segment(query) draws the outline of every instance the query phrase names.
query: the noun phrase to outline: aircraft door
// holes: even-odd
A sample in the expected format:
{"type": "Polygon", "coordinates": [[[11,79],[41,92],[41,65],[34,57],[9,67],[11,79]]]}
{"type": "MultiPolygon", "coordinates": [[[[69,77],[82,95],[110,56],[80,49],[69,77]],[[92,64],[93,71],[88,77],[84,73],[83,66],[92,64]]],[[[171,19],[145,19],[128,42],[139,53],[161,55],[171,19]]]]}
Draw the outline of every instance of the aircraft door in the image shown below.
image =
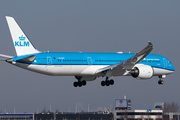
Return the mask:
{"type": "Polygon", "coordinates": [[[164,58],[163,57],[164,67],[167,67],[167,60],[164,58]]]}
{"type": "Polygon", "coordinates": [[[51,57],[47,57],[47,65],[52,65],[52,58],[51,57]]]}
{"type": "Polygon", "coordinates": [[[91,57],[87,57],[88,65],[92,65],[93,61],[92,63],[92,58],[91,57]]]}

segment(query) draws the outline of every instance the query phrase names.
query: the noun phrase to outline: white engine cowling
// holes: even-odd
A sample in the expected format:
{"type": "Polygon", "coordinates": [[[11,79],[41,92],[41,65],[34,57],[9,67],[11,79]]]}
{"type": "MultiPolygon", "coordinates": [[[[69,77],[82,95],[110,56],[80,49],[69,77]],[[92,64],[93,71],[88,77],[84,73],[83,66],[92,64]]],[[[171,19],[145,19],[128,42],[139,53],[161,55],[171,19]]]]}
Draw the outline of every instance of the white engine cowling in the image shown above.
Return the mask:
{"type": "Polygon", "coordinates": [[[135,78],[140,79],[149,79],[153,77],[154,72],[152,67],[148,65],[145,65],[140,64],[136,65],[131,71],[131,75],[135,78]]]}

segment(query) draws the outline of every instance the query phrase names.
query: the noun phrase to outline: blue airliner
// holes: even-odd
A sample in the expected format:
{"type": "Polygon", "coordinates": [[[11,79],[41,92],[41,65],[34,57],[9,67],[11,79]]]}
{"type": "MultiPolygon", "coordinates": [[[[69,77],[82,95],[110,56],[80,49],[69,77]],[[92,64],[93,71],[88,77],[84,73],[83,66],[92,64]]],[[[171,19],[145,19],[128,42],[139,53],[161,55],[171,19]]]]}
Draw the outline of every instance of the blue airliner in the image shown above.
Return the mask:
{"type": "Polygon", "coordinates": [[[149,79],[154,76],[158,76],[159,78],[158,84],[164,84],[162,79],[166,77],[166,75],[173,73],[175,69],[173,65],[167,58],[160,55],[154,54],[150,54],[153,48],[152,42],[149,42],[147,46],[139,52],[135,53],[121,53],[123,52],[115,53],[94,53],[72,52],[41,52],[34,48],[34,47],[27,37],[16,22],[13,17],[5,16],[9,27],[13,42],[17,55],[16,57],[0,54],[0,56],[7,58],[5,59],[1,59],[16,66],[35,72],[47,75],[56,76],[74,76],[78,81],[73,83],[74,87],[78,87],[85,86],[87,81],[92,81],[99,77],[105,77],[105,80],[101,82],[101,86],[105,86],[114,85],[114,80],[110,77],[123,76],[131,76],[138,79],[149,79]]]}

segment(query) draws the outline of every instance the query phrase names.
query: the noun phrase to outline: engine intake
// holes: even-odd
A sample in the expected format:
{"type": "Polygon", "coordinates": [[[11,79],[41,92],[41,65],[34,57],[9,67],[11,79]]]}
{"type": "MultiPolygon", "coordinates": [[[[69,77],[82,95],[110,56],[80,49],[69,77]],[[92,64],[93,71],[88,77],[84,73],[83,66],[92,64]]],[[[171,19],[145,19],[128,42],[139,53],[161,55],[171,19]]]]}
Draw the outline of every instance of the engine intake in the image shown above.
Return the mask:
{"type": "Polygon", "coordinates": [[[132,72],[130,72],[133,77],[139,79],[149,79],[153,77],[154,72],[152,67],[147,65],[137,65],[130,71],[132,72]]]}
{"type": "Polygon", "coordinates": [[[139,76],[139,70],[136,66],[135,68],[131,70],[131,75],[135,78],[139,76]]]}

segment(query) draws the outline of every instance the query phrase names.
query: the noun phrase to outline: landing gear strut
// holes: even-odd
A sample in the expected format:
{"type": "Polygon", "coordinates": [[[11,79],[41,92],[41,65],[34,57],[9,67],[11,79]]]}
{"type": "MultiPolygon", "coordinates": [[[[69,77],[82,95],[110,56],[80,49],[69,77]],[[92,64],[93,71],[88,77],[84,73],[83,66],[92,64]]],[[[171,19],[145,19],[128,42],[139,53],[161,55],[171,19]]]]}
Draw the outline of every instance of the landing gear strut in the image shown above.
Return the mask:
{"type": "Polygon", "coordinates": [[[162,76],[163,75],[159,76],[159,79],[158,84],[161,85],[165,82],[162,80],[162,76]]]}
{"type": "Polygon", "coordinates": [[[108,79],[110,78],[106,77],[106,80],[101,82],[102,87],[103,86],[107,85],[105,86],[113,85],[114,84],[114,80],[113,79],[109,80],[108,79]]]}
{"type": "Polygon", "coordinates": [[[73,83],[74,87],[78,87],[76,86],[81,87],[86,85],[86,81],[83,80],[83,81],[78,80],[78,82],[75,82],[73,83]]]}

